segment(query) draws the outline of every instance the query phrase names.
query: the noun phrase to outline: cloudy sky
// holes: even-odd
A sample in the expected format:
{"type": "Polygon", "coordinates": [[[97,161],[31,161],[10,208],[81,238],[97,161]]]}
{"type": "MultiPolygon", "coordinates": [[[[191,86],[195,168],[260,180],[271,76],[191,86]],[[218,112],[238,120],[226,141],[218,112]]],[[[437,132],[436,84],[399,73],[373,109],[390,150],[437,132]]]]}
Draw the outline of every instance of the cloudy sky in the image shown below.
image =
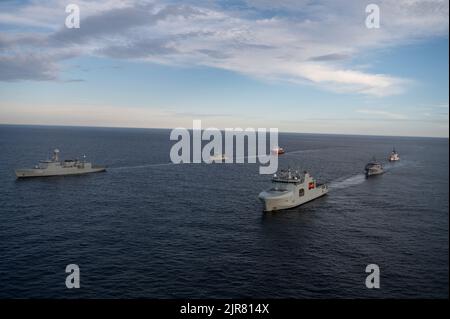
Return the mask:
{"type": "Polygon", "coordinates": [[[449,110],[448,52],[449,0],[328,0],[307,0],[155,1],[119,0],[75,1],[2,0],[0,4],[0,124],[36,124],[141,127],[192,127],[192,119],[202,119],[204,126],[221,127],[278,127],[280,131],[299,132],[422,136],[448,136],[449,110]],[[79,5],[81,20],[79,29],[65,28],[66,6],[72,3],[79,5]],[[380,7],[381,28],[367,29],[365,8],[371,2],[380,7]]]}

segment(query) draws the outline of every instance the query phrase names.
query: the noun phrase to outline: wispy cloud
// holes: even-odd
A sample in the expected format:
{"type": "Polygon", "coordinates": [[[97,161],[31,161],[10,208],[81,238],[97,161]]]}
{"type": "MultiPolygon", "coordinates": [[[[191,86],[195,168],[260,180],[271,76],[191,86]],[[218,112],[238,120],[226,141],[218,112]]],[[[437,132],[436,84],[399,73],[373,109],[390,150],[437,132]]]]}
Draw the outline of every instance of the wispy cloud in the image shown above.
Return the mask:
{"type": "Polygon", "coordinates": [[[192,127],[192,118],[201,119],[205,128],[210,127],[224,128],[231,127],[264,127],[258,118],[254,116],[249,117],[242,116],[238,119],[229,114],[219,113],[183,112],[165,109],[134,107],[127,107],[126,116],[124,116],[123,108],[115,106],[99,104],[69,104],[47,105],[41,106],[37,108],[33,105],[28,105],[13,103],[4,103],[0,101],[0,109],[2,113],[0,120],[0,124],[27,124],[52,125],[58,122],[58,125],[81,126],[131,127],[150,128],[192,127]]]}
{"type": "Polygon", "coordinates": [[[349,59],[351,56],[351,55],[343,53],[332,53],[330,54],[322,55],[309,58],[310,61],[322,62],[323,61],[336,61],[349,59]]]}
{"type": "Polygon", "coordinates": [[[357,113],[380,117],[385,119],[402,120],[407,120],[408,118],[409,117],[404,114],[391,112],[383,110],[367,109],[360,109],[356,110],[357,113]]]}
{"type": "Polygon", "coordinates": [[[30,80],[57,80],[61,73],[60,62],[75,56],[103,56],[117,59],[136,60],[173,65],[190,66],[200,65],[229,70],[262,79],[290,81],[301,84],[307,83],[337,92],[382,96],[400,93],[408,86],[409,80],[390,74],[378,74],[352,66],[351,58],[377,48],[382,48],[448,34],[448,0],[385,0],[379,1],[382,12],[382,27],[370,30],[365,27],[365,3],[358,1],[303,1],[285,0],[277,2],[248,0],[241,3],[237,11],[235,6],[205,1],[195,3],[190,1],[178,2],[119,0],[79,1],[82,19],[80,29],[67,29],[63,27],[65,15],[63,2],[54,0],[46,2],[31,1],[16,7],[9,7],[0,14],[0,25],[7,26],[9,31],[0,36],[0,65],[2,69],[0,80],[5,81],[30,80]],[[25,36],[28,41],[17,41],[25,36]]]}

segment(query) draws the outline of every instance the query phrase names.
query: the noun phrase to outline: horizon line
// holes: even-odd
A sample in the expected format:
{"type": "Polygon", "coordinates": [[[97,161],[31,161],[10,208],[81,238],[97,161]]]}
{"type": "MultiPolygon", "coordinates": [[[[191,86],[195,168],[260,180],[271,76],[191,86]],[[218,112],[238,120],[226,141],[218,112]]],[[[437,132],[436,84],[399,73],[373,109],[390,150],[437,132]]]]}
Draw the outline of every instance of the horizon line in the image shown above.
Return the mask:
{"type": "MultiPolygon", "coordinates": [[[[1,123],[0,121],[0,126],[17,126],[52,127],[57,127],[80,128],[94,128],[117,129],[137,129],[160,130],[172,130],[176,128],[156,127],[143,127],[121,126],[104,126],[100,125],[96,126],[86,125],[77,125],[55,124],[33,124],[11,123],[1,123]]],[[[279,129],[279,133],[286,134],[297,134],[320,135],[336,135],[340,136],[379,137],[386,137],[409,138],[418,138],[449,139],[449,136],[428,136],[406,135],[389,135],[367,134],[362,134],[354,133],[350,134],[344,133],[319,133],[303,132],[281,131],[279,129]]],[[[191,128],[185,128],[189,130],[194,130],[191,128]]],[[[219,129],[220,131],[224,131],[226,129],[219,129]]]]}

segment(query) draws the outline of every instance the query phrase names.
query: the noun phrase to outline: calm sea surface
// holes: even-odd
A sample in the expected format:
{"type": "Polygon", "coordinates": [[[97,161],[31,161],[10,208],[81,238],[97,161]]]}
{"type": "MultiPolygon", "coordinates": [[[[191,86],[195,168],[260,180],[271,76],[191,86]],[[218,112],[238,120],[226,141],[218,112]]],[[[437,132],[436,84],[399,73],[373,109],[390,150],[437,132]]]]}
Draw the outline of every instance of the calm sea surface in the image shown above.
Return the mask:
{"type": "Polygon", "coordinates": [[[150,298],[230,298],[234,297],[277,298],[429,297],[448,298],[448,220],[449,168],[448,139],[409,138],[295,134],[280,134],[280,144],[288,153],[280,157],[280,167],[297,167],[307,170],[320,181],[328,182],[331,190],[327,196],[297,208],[275,213],[263,213],[257,193],[270,186],[270,176],[258,174],[259,164],[170,164],[169,151],[174,142],[169,140],[170,130],[5,126],[0,126],[0,298],[95,298],[139,297],[150,298]],[[81,176],[16,180],[13,169],[34,166],[38,160],[47,158],[55,147],[59,147],[63,158],[79,157],[85,153],[93,163],[108,165],[108,172],[81,176]],[[386,174],[365,180],[363,166],[374,156],[384,161],[394,145],[400,154],[401,162],[386,165],[386,174]],[[81,272],[81,289],[65,288],[65,266],[72,263],[78,264],[81,272]],[[381,272],[381,289],[365,288],[365,267],[372,263],[379,265],[381,272]]]}

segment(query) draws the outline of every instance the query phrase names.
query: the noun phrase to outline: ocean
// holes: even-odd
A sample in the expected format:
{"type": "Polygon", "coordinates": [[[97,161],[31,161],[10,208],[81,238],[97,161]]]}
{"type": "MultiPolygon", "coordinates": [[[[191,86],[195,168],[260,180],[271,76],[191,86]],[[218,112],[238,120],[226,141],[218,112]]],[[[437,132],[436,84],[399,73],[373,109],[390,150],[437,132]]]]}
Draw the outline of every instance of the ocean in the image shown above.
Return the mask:
{"type": "Polygon", "coordinates": [[[280,157],[280,168],[297,167],[308,171],[321,182],[329,183],[329,195],[299,207],[279,212],[264,213],[257,194],[270,186],[270,175],[259,175],[259,164],[172,164],[168,155],[174,142],[169,140],[170,130],[27,126],[1,125],[0,134],[0,298],[363,298],[448,298],[448,249],[449,139],[301,134],[281,133],[278,140],[287,153],[280,157]],[[55,147],[60,149],[62,158],[80,157],[85,153],[94,164],[108,165],[107,172],[87,175],[16,180],[13,169],[34,166],[38,160],[48,158],[55,147]],[[363,175],[364,166],[374,155],[385,164],[386,174],[367,179],[363,175]],[[80,269],[81,288],[67,290],[65,269],[68,264],[77,264],[80,269]],[[374,263],[380,267],[380,289],[367,289],[365,267],[374,263]],[[394,146],[401,156],[400,162],[390,164],[385,160],[394,146]]]}

